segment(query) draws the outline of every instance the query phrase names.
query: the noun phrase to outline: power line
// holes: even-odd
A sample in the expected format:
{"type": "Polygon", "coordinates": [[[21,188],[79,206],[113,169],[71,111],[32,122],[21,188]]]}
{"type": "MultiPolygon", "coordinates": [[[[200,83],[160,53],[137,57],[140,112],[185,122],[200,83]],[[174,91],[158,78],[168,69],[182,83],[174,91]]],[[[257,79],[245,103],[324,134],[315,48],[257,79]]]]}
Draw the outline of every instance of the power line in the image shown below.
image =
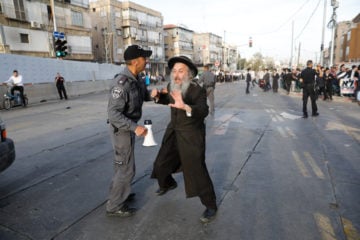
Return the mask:
{"type": "Polygon", "coordinates": [[[320,4],[321,0],[319,0],[315,8],[310,16],[308,20],[302,29],[300,33],[295,39],[298,39],[302,34],[305,29],[309,23],[311,19],[315,13],[318,8],[320,4]]]}
{"type": "MultiPolygon", "coordinates": [[[[255,33],[249,34],[252,36],[266,35],[278,32],[281,29],[287,24],[288,24],[290,20],[294,19],[295,17],[304,7],[310,0],[305,0],[301,6],[292,14],[291,14],[289,18],[281,24],[280,23],[279,27],[272,31],[267,32],[255,33]]],[[[232,32],[227,31],[227,33],[234,34],[242,34],[242,32],[232,32]]]]}
{"type": "Polygon", "coordinates": [[[258,35],[262,35],[271,34],[277,32],[287,24],[289,23],[289,21],[293,19],[303,8],[310,0],[306,0],[300,7],[299,9],[292,14],[291,14],[289,18],[280,25],[277,29],[270,32],[268,32],[261,34],[256,34],[258,35]]]}

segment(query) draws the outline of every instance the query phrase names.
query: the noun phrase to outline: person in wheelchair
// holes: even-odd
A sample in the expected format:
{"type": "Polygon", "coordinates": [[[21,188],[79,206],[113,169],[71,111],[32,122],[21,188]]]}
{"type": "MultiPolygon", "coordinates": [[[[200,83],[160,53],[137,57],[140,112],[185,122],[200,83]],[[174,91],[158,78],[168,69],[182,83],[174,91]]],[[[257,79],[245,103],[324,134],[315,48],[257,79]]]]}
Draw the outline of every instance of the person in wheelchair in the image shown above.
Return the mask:
{"type": "Polygon", "coordinates": [[[15,90],[19,91],[21,99],[22,99],[23,106],[27,105],[26,104],[24,96],[24,90],[23,79],[22,75],[19,75],[17,70],[15,70],[14,69],[13,74],[5,83],[10,83],[12,84],[11,91],[11,95],[14,96],[14,92],[15,90]]]}

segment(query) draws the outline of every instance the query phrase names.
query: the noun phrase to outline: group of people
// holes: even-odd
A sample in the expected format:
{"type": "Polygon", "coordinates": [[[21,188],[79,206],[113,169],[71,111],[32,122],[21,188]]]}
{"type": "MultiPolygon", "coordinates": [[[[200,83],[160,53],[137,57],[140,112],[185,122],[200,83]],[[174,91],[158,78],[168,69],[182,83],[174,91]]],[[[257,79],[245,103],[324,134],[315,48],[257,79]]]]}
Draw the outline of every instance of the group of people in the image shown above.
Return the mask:
{"type": "Polygon", "coordinates": [[[265,72],[264,74],[258,82],[257,83],[255,75],[251,72],[251,68],[248,68],[247,71],[245,78],[246,84],[247,84],[246,89],[246,94],[250,94],[249,88],[250,90],[250,82],[252,85],[252,87],[255,87],[255,84],[258,84],[260,88],[262,88],[264,92],[266,92],[272,89],[273,92],[276,93],[278,92],[279,84],[279,80],[280,76],[276,69],[271,73],[266,67],[265,72]],[[272,79],[272,84],[271,82],[272,79]]]}
{"type": "MultiPolygon", "coordinates": [[[[22,103],[25,108],[26,104],[26,103],[24,95],[24,89],[23,76],[18,73],[18,70],[13,70],[13,72],[12,76],[10,76],[8,80],[3,83],[12,85],[10,91],[11,95],[14,95],[15,91],[18,91],[22,100],[22,103]]],[[[55,83],[60,99],[66,98],[64,99],[68,99],[64,83],[65,81],[64,77],[59,73],[57,73],[55,77],[55,83]]]]}
{"type": "MultiPolygon", "coordinates": [[[[335,65],[331,67],[324,67],[317,63],[315,70],[317,74],[315,81],[315,92],[317,97],[320,96],[324,101],[328,100],[332,100],[333,95],[344,96],[356,96],[356,94],[359,90],[359,86],[358,82],[359,78],[359,66],[354,65],[350,68],[352,69],[346,68],[345,64],[341,64],[339,68],[335,65]],[[350,83],[350,88],[352,88],[351,93],[343,93],[342,89],[347,88],[350,83]]],[[[300,74],[301,72],[299,68],[293,70],[287,69],[283,69],[281,75],[281,79],[284,87],[288,93],[297,89],[299,92],[302,87],[300,80],[300,74]]]]}
{"type": "Polygon", "coordinates": [[[153,164],[151,178],[157,179],[159,187],[155,194],[161,196],[177,187],[177,183],[171,174],[182,171],[184,178],[186,197],[199,197],[201,202],[206,208],[200,218],[200,222],[207,223],[215,218],[217,210],[216,197],[213,185],[205,163],[205,119],[210,111],[207,102],[207,90],[197,82],[193,80],[198,72],[197,68],[191,60],[185,56],[173,57],[168,62],[168,66],[171,71],[170,82],[166,88],[148,91],[144,82],[138,74],[144,70],[152,51],[144,49],[137,45],[131,45],[125,50],[124,55],[126,66],[116,77],[111,87],[108,105],[108,115],[110,126],[110,133],[115,155],[114,162],[114,173],[110,187],[109,197],[106,206],[106,211],[108,216],[128,217],[133,215],[137,210],[130,206],[136,195],[131,192],[131,183],[135,175],[135,160],[134,153],[135,137],[145,137],[148,133],[147,128],[138,123],[142,115],[142,106],[144,101],[153,101],[158,104],[162,104],[170,106],[171,118],[165,132],[160,149],[153,164]]]}

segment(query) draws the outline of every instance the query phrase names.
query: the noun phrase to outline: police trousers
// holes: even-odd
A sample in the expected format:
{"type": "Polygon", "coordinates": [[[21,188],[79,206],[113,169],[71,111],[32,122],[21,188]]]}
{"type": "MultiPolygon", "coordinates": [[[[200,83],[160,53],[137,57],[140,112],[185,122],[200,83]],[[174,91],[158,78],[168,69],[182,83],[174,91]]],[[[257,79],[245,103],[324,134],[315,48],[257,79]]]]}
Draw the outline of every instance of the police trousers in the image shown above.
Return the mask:
{"type": "Polygon", "coordinates": [[[107,212],[113,212],[118,210],[123,207],[125,201],[131,193],[131,184],[135,175],[135,160],[134,155],[135,133],[128,131],[121,130],[116,128],[110,124],[110,134],[114,150],[115,157],[114,160],[114,173],[110,187],[109,195],[106,207],[107,212]]]}
{"type": "Polygon", "coordinates": [[[316,114],[318,110],[317,108],[316,99],[316,95],[314,87],[314,84],[304,84],[303,89],[303,114],[306,115],[307,115],[307,106],[308,98],[310,97],[311,100],[312,114],[316,114]]]}

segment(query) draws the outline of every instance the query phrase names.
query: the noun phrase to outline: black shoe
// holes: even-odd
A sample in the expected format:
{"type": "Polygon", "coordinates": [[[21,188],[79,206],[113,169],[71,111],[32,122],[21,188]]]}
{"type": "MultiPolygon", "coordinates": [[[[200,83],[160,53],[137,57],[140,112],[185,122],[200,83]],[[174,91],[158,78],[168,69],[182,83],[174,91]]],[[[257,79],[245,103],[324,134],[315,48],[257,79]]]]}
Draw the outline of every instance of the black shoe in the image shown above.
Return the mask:
{"type": "Polygon", "coordinates": [[[129,202],[131,202],[135,200],[135,195],[137,194],[133,193],[130,193],[126,200],[124,201],[129,202]]]}
{"type": "Polygon", "coordinates": [[[131,208],[126,205],[125,204],[122,208],[114,212],[106,212],[106,215],[110,217],[127,217],[131,216],[135,214],[136,210],[135,208],[131,208]]]}
{"type": "Polygon", "coordinates": [[[319,113],[315,112],[317,113],[313,113],[312,116],[315,117],[319,116],[319,113]]]}
{"type": "Polygon", "coordinates": [[[305,114],[301,117],[304,118],[308,118],[308,116],[309,115],[305,114]]]}
{"type": "Polygon", "coordinates": [[[215,217],[217,212],[217,209],[213,209],[207,208],[204,212],[200,218],[200,221],[203,223],[208,223],[212,221],[215,217]]]}
{"type": "Polygon", "coordinates": [[[177,187],[177,183],[175,181],[170,187],[164,188],[159,188],[156,192],[157,195],[159,196],[163,195],[168,191],[176,188],[177,187]]]}

